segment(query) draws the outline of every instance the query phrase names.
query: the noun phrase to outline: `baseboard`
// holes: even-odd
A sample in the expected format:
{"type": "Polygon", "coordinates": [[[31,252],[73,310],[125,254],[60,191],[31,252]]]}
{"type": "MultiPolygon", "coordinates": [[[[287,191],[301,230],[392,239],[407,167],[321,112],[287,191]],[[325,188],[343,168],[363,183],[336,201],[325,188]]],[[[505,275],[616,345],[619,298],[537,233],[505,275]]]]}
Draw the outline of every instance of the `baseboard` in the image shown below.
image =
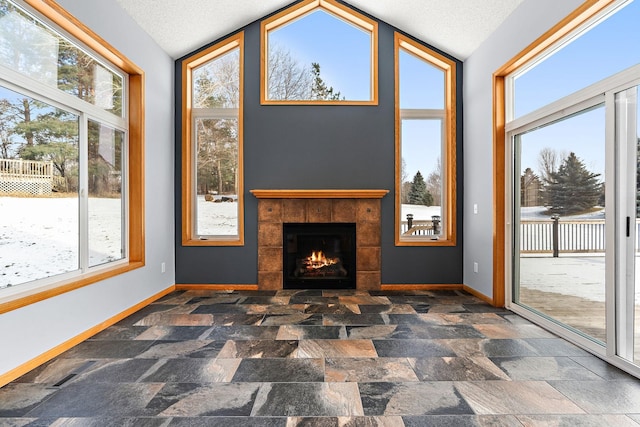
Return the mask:
{"type": "Polygon", "coordinates": [[[136,312],[175,290],[175,285],[170,287],[150,297],[122,312],[97,325],[74,337],[51,349],[31,360],[3,374],[0,374],[0,388],[50,360],[100,332],[132,314],[136,312]]]}
{"type": "Polygon", "coordinates": [[[176,290],[217,290],[221,291],[228,290],[258,290],[258,284],[176,284],[175,287],[176,290]]]}
{"type": "Polygon", "coordinates": [[[380,289],[383,290],[441,290],[462,290],[464,285],[460,284],[382,284],[380,289]]]}
{"type": "Polygon", "coordinates": [[[495,303],[493,298],[489,297],[478,291],[466,285],[462,285],[462,289],[487,303],[493,306],[498,307],[495,303]]]}

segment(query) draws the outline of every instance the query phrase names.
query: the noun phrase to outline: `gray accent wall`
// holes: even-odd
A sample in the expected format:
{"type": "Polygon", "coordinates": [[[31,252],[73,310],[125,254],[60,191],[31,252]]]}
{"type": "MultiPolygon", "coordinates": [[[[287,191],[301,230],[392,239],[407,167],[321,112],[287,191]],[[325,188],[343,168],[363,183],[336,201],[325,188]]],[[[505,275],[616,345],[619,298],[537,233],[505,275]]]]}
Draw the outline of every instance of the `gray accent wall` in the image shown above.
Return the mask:
{"type": "Polygon", "coordinates": [[[181,245],[181,113],[181,58],[175,64],[176,86],[176,184],[176,284],[257,284],[257,200],[249,191],[253,189],[387,189],[391,191],[382,200],[382,284],[462,284],[462,213],[463,209],[462,132],[462,64],[457,60],[457,118],[457,151],[458,187],[457,247],[396,247],[394,243],[394,182],[395,176],[394,143],[394,27],[379,21],[379,106],[283,105],[260,105],[260,20],[242,28],[245,36],[244,125],[245,245],[241,247],[186,247],[181,245]]]}

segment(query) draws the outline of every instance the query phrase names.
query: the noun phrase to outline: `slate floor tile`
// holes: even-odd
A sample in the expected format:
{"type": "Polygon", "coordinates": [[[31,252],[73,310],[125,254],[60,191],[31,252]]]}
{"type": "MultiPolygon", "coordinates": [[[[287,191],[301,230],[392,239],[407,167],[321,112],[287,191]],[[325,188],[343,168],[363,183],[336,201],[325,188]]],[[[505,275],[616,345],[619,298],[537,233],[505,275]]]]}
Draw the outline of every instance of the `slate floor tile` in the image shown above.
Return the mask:
{"type": "Polygon", "coordinates": [[[249,416],[260,387],[260,383],[223,383],[193,384],[171,383],[165,385],[147,406],[147,411],[165,417],[182,417],[233,416],[249,416]]]}
{"type": "Polygon", "coordinates": [[[232,380],[234,382],[324,382],[324,363],[323,359],[285,359],[261,358],[259,359],[243,359],[236,370],[232,380]]]}
{"type": "Polygon", "coordinates": [[[325,381],[330,382],[373,382],[377,381],[388,382],[406,382],[419,381],[407,358],[327,358],[325,361],[325,381]]]}
{"type": "Polygon", "coordinates": [[[318,326],[296,325],[284,325],[279,327],[277,335],[275,339],[280,340],[292,340],[315,339],[347,339],[345,326],[318,326]]]}
{"type": "Polygon", "coordinates": [[[362,405],[359,397],[358,386],[354,383],[265,383],[261,387],[252,412],[253,416],[294,416],[298,417],[315,416],[364,416],[362,405]]]}
{"type": "Polygon", "coordinates": [[[577,414],[586,412],[575,404],[573,399],[568,398],[546,382],[542,381],[476,381],[474,382],[456,382],[455,387],[468,403],[476,414],[496,415],[501,414],[577,414]]]}
{"type": "Polygon", "coordinates": [[[636,382],[622,381],[610,381],[601,380],[597,381],[548,381],[552,386],[570,399],[587,412],[593,414],[605,414],[640,413],[640,383],[636,382]]]}
{"type": "Polygon", "coordinates": [[[490,359],[483,357],[430,357],[428,358],[410,358],[409,361],[414,370],[421,381],[480,381],[509,380],[510,378],[497,366],[490,359]]]}
{"type": "Polygon", "coordinates": [[[441,343],[431,340],[424,339],[408,340],[397,339],[389,340],[381,340],[375,339],[373,343],[377,352],[379,357],[413,357],[417,358],[422,357],[445,356],[456,356],[452,350],[441,343]]]}
{"type": "Polygon", "coordinates": [[[536,380],[597,380],[602,378],[579,364],[568,357],[501,357],[490,359],[513,380],[521,381],[536,380]]]}
{"type": "Polygon", "coordinates": [[[75,382],[67,385],[59,389],[47,399],[30,411],[26,416],[35,417],[116,417],[141,416],[148,415],[145,408],[163,386],[162,384],[121,383],[117,384],[109,383],[75,382]]]}
{"type": "Polygon", "coordinates": [[[375,383],[359,383],[359,388],[365,415],[402,415],[453,414],[473,414],[473,410],[454,387],[454,382],[402,382],[396,383],[379,382],[375,383]]]}
{"type": "Polygon", "coordinates": [[[164,427],[168,426],[275,427],[455,427],[640,426],[640,380],[610,365],[511,312],[494,308],[462,290],[386,290],[382,291],[342,290],[213,291],[204,289],[171,293],[0,389],[0,427],[27,426],[164,427]]]}
{"type": "Polygon", "coordinates": [[[228,340],[218,355],[218,358],[277,358],[296,357],[298,352],[298,341],[292,340],[228,340]]]}
{"type": "Polygon", "coordinates": [[[140,381],[150,383],[196,383],[201,384],[215,382],[230,382],[241,360],[237,359],[187,358],[180,358],[176,359],[166,359],[158,360],[148,372],[140,378],[140,381]]]}

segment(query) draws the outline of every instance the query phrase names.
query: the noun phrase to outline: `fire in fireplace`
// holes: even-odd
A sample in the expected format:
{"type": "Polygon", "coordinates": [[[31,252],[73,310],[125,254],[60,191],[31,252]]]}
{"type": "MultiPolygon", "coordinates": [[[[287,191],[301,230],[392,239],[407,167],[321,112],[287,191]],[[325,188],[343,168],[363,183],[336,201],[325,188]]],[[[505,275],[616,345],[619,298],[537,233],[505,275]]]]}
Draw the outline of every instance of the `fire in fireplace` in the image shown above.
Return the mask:
{"type": "Polygon", "coordinates": [[[352,223],[284,223],[283,228],[283,273],[284,281],[283,285],[284,289],[317,288],[355,288],[355,258],[356,248],[355,235],[356,225],[352,223]]]}

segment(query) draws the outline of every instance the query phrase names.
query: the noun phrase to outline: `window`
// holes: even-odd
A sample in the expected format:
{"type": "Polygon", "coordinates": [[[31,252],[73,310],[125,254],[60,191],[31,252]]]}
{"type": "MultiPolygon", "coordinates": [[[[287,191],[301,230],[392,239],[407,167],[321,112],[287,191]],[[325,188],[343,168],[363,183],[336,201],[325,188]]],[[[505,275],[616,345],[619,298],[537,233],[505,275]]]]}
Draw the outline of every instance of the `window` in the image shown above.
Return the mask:
{"type": "Polygon", "coordinates": [[[262,104],[307,104],[312,103],[339,104],[377,104],[377,23],[332,0],[305,0],[262,22],[261,100],[262,104]]]}
{"type": "Polygon", "coordinates": [[[455,62],[430,50],[408,38],[395,33],[396,71],[396,212],[395,237],[396,245],[455,245],[455,175],[455,146],[456,142],[455,105],[455,62]]]}
{"type": "Polygon", "coordinates": [[[221,245],[243,245],[243,193],[242,150],[242,94],[243,34],[241,33],[188,59],[183,62],[184,107],[183,116],[183,244],[188,246],[221,245]]]}
{"type": "Polygon", "coordinates": [[[0,0],[0,208],[2,212],[0,295],[3,312],[142,266],[144,261],[143,230],[143,150],[142,71],[59,7],[44,2],[0,0]]]}

